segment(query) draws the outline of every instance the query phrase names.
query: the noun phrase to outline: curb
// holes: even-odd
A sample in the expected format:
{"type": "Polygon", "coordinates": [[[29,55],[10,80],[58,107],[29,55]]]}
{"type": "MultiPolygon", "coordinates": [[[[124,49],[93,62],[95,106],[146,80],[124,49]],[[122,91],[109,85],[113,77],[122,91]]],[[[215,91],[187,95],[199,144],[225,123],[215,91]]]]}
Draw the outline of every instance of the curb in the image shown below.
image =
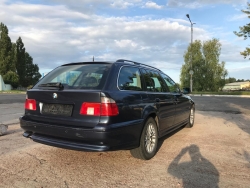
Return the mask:
{"type": "Polygon", "coordinates": [[[13,120],[2,122],[0,122],[0,136],[4,136],[7,132],[8,131],[8,127],[12,125],[19,124],[19,119],[13,119],[13,120]]]}
{"type": "Polygon", "coordinates": [[[0,92],[0,94],[23,94],[23,95],[27,93],[25,92],[16,93],[12,92],[0,92]]]}
{"type": "Polygon", "coordinates": [[[5,135],[8,129],[8,125],[0,124],[0,136],[1,136],[5,135]]]}
{"type": "Polygon", "coordinates": [[[210,94],[212,95],[208,94],[190,94],[190,96],[197,96],[204,97],[202,96],[207,97],[233,97],[246,98],[250,98],[250,95],[214,95],[210,94]]]}

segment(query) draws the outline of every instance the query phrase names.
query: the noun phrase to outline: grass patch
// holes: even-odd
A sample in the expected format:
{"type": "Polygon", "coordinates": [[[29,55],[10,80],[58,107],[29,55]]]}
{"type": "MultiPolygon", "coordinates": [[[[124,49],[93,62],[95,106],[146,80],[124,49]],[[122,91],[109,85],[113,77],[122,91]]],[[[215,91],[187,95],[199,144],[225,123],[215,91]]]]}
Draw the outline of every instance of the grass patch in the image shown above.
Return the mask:
{"type": "Polygon", "coordinates": [[[216,95],[250,95],[250,91],[231,91],[225,92],[221,91],[217,92],[204,92],[206,91],[201,92],[193,91],[192,94],[201,94],[199,95],[203,94],[216,95]]]}
{"type": "Polygon", "coordinates": [[[5,91],[0,91],[0,94],[26,94],[26,91],[16,90],[9,90],[5,91]]]}

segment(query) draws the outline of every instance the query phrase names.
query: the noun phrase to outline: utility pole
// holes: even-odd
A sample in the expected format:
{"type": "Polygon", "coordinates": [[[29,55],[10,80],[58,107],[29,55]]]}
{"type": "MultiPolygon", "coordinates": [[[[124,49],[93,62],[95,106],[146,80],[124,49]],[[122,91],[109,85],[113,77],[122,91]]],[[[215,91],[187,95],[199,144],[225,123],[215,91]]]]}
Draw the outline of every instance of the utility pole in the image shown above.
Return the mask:
{"type": "Polygon", "coordinates": [[[191,68],[189,72],[190,76],[190,89],[191,93],[193,89],[193,81],[192,76],[194,72],[192,69],[192,50],[193,36],[193,25],[196,24],[192,22],[190,18],[189,14],[186,14],[186,15],[189,20],[191,24],[191,64],[190,68],[191,68]]]}

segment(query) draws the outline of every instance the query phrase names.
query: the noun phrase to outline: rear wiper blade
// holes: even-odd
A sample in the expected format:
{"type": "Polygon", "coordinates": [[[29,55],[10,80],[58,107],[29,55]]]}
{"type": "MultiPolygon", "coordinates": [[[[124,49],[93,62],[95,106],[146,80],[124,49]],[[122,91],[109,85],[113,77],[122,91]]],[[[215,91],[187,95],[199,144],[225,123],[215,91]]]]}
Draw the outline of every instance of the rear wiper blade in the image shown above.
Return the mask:
{"type": "Polygon", "coordinates": [[[63,84],[62,86],[61,82],[50,82],[52,83],[41,84],[37,86],[40,87],[51,87],[54,88],[52,87],[62,89],[63,88],[63,84]]]}

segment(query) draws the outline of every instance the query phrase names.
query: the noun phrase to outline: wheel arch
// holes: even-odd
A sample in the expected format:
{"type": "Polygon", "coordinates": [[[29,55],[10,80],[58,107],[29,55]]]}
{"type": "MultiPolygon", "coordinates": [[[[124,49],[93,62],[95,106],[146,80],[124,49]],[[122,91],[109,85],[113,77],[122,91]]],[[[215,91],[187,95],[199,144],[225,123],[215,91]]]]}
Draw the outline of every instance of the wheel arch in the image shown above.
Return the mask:
{"type": "Polygon", "coordinates": [[[148,116],[144,116],[144,119],[142,128],[140,136],[141,136],[143,129],[145,125],[145,124],[149,118],[153,118],[156,123],[158,134],[159,136],[159,119],[156,113],[157,112],[152,112],[148,114],[146,115],[148,116]]]}

